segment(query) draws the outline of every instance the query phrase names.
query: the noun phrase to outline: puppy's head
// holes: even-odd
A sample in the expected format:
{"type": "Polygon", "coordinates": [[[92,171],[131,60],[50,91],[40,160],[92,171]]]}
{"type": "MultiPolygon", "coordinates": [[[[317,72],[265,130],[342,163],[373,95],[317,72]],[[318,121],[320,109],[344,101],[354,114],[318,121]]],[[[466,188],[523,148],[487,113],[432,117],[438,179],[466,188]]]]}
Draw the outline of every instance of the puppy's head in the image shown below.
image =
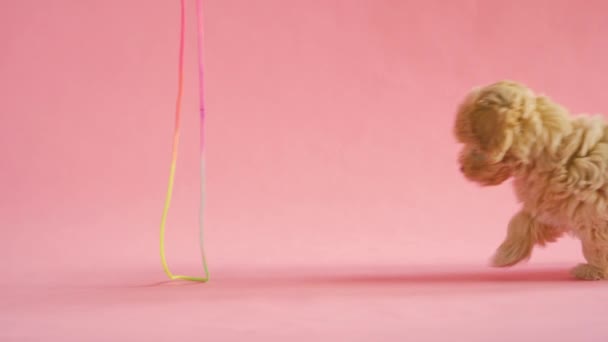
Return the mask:
{"type": "Polygon", "coordinates": [[[502,81],[483,87],[473,89],[459,106],[454,127],[454,133],[458,141],[464,145],[459,161],[463,173],[468,179],[484,185],[497,185],[503,183],[511,176],[513,160],[508,151],[516,142],[518,133],[521,129],[521,123],[535,108],[535,96],[531,90],[520,84],[509,81],[502,81]]]}

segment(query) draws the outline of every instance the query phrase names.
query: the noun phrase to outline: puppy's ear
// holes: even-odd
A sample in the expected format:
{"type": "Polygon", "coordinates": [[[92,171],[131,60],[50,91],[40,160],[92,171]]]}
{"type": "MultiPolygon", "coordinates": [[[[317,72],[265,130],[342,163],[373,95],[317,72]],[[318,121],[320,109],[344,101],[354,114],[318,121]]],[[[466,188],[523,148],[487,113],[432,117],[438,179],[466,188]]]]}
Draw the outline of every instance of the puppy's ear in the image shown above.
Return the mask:
{"type": "Polygon", "coordinates": [[[496,149],[500,144],[504,137],[504,131],[503,133],[504,123],[501,117],[500,112],[492,108],[485,106],[479,106],[470,114],[471,118],[472,130],[481,148],[487,151],[496,149]]]}
{"type": "Polygon", "coordinates": [[[503,81],[491,85],[481,89],[470,114],[471,122],[471,129],[481,149],[488,154],[495,161],[500,161],[504,156],[513,142],[513,128],[518,124],[519,120],[533,109],[534,97],[532,93],[525,87],[512,81],[503,81]]]}
{"type": "Polygon", "coordinates": [[[477,139],[473,131],[471,121],[471,111],[475,109],[477,98],[480,88],[475,86],[463,100],[458,107],[453,128],[453,133],[457,141],[465,144],[476,143],[477,139]]]}
{"type": "Polygon", "coordinates": [[[500,107],[484,105],[479,105],[470,113],[471,123],[471,129],[480,148],[495,162],[502,160],[512,142],[512,133],[508,128],[506,117],[506,111],[500,107]]]}
{"type": "Polygon", "coordinates": [[[492,161],[497,162],[502,160],[512,145],[515,133],[522,120],[535,111],[536,97],[527,87],[512,81],[502,81],[480,88],[474,88],[459,107],[454,128],[454,132],[458,141],[462,143],[477,145],[492,161]]]}

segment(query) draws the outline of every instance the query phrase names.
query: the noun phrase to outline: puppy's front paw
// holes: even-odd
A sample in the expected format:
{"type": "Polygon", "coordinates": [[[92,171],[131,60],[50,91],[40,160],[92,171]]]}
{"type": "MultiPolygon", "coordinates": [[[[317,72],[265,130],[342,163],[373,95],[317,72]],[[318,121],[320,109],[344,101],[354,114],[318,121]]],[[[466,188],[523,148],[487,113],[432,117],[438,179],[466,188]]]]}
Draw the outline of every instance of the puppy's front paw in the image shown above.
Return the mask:
{"type": "Polygon", "coordinates": [[[532,249],[530,245],[526,242],[506,242],[501,245],[498,249],[493,257],[491,262],[492,266],[497,267],[508,267],[513,266],[521,261],[529,259],[531,254],[532,249]]]}
{"type": "Polygon", "coordinates": [[[571,270],[571,274],[576,278],[580,280],[601,280],[606,278],[605,272],[601,269],[595,266],[588,264],[579,264],[571,270]]]}

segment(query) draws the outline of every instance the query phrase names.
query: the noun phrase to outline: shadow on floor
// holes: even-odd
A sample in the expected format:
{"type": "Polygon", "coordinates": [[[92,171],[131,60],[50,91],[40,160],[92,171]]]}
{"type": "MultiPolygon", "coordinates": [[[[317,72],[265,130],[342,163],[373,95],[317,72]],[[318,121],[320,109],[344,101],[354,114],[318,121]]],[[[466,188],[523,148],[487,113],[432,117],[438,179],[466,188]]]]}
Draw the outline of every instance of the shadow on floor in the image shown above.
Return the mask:
{"type": "Polygon", "coordinates": [[[479,283],[496,282],[500,283],[507,282],[545,282],[574,281],[570,274],[568,269],[538,269],[534,270],[524,270],[499,272],[491,270],[487,271],[438,272],[391,274],[388,275],[376,274],[349,276],[338,276],[332,279],[326,279],[329,281],[343,283],[432,283],[436,284],[441,283],[479,283]]]}
{"type": "Polygon", "coordinates": [[[327,269],[315,270],[305,269],[298,272],[298,268],[290,269],[265,269],[255,273],[250,271],[240,272],[233,270],[220,272],[207,284],[183,281],[164,281],[132,286],[134,287],[195,286],[223,287],[242,286],[260,287],[269,286],[315,286],[332,285],[351,286],[396,285],[447,284],[504,283],[536,283],[577,282],[570,274],[569,268],[554,268],[516,269],[502,269],[484,268],[472,269],[427,270],[420,268],[408,271],[398,271],[394,268],[385,270],[374,269],[366,272],[361,270],[352,271],[344,270],[333,272],[327,269]]]}

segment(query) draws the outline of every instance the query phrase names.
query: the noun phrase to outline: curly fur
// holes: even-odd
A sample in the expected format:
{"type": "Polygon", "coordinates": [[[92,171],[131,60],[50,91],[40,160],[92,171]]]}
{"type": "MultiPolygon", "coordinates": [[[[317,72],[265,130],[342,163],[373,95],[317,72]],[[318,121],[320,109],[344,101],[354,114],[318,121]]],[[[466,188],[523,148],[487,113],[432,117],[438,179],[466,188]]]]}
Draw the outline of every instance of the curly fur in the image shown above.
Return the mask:
{"type": "Polygon", "coordinates": [[[595,280],[608,278],[608,125],[602,117],[572,116],[566,109],[545,96],[535,94],[531,89],[517,82],[501,81],[484,87],[473,89],[458,109],[454,126],[454,133],[458,141],[464,145],[458,160],[465,178],[484,186],[498,185],[513,178],[514,189],[522,208],[509,221],[506,237],[494,255],[492,262],[494,266],[501,267],[511,266],[530,258],[533,248],[553,242],[566,233],[570,233],[580,239],[584,256],[587,262],[574,267],[571,273],[578,279],[595,280]]]}

